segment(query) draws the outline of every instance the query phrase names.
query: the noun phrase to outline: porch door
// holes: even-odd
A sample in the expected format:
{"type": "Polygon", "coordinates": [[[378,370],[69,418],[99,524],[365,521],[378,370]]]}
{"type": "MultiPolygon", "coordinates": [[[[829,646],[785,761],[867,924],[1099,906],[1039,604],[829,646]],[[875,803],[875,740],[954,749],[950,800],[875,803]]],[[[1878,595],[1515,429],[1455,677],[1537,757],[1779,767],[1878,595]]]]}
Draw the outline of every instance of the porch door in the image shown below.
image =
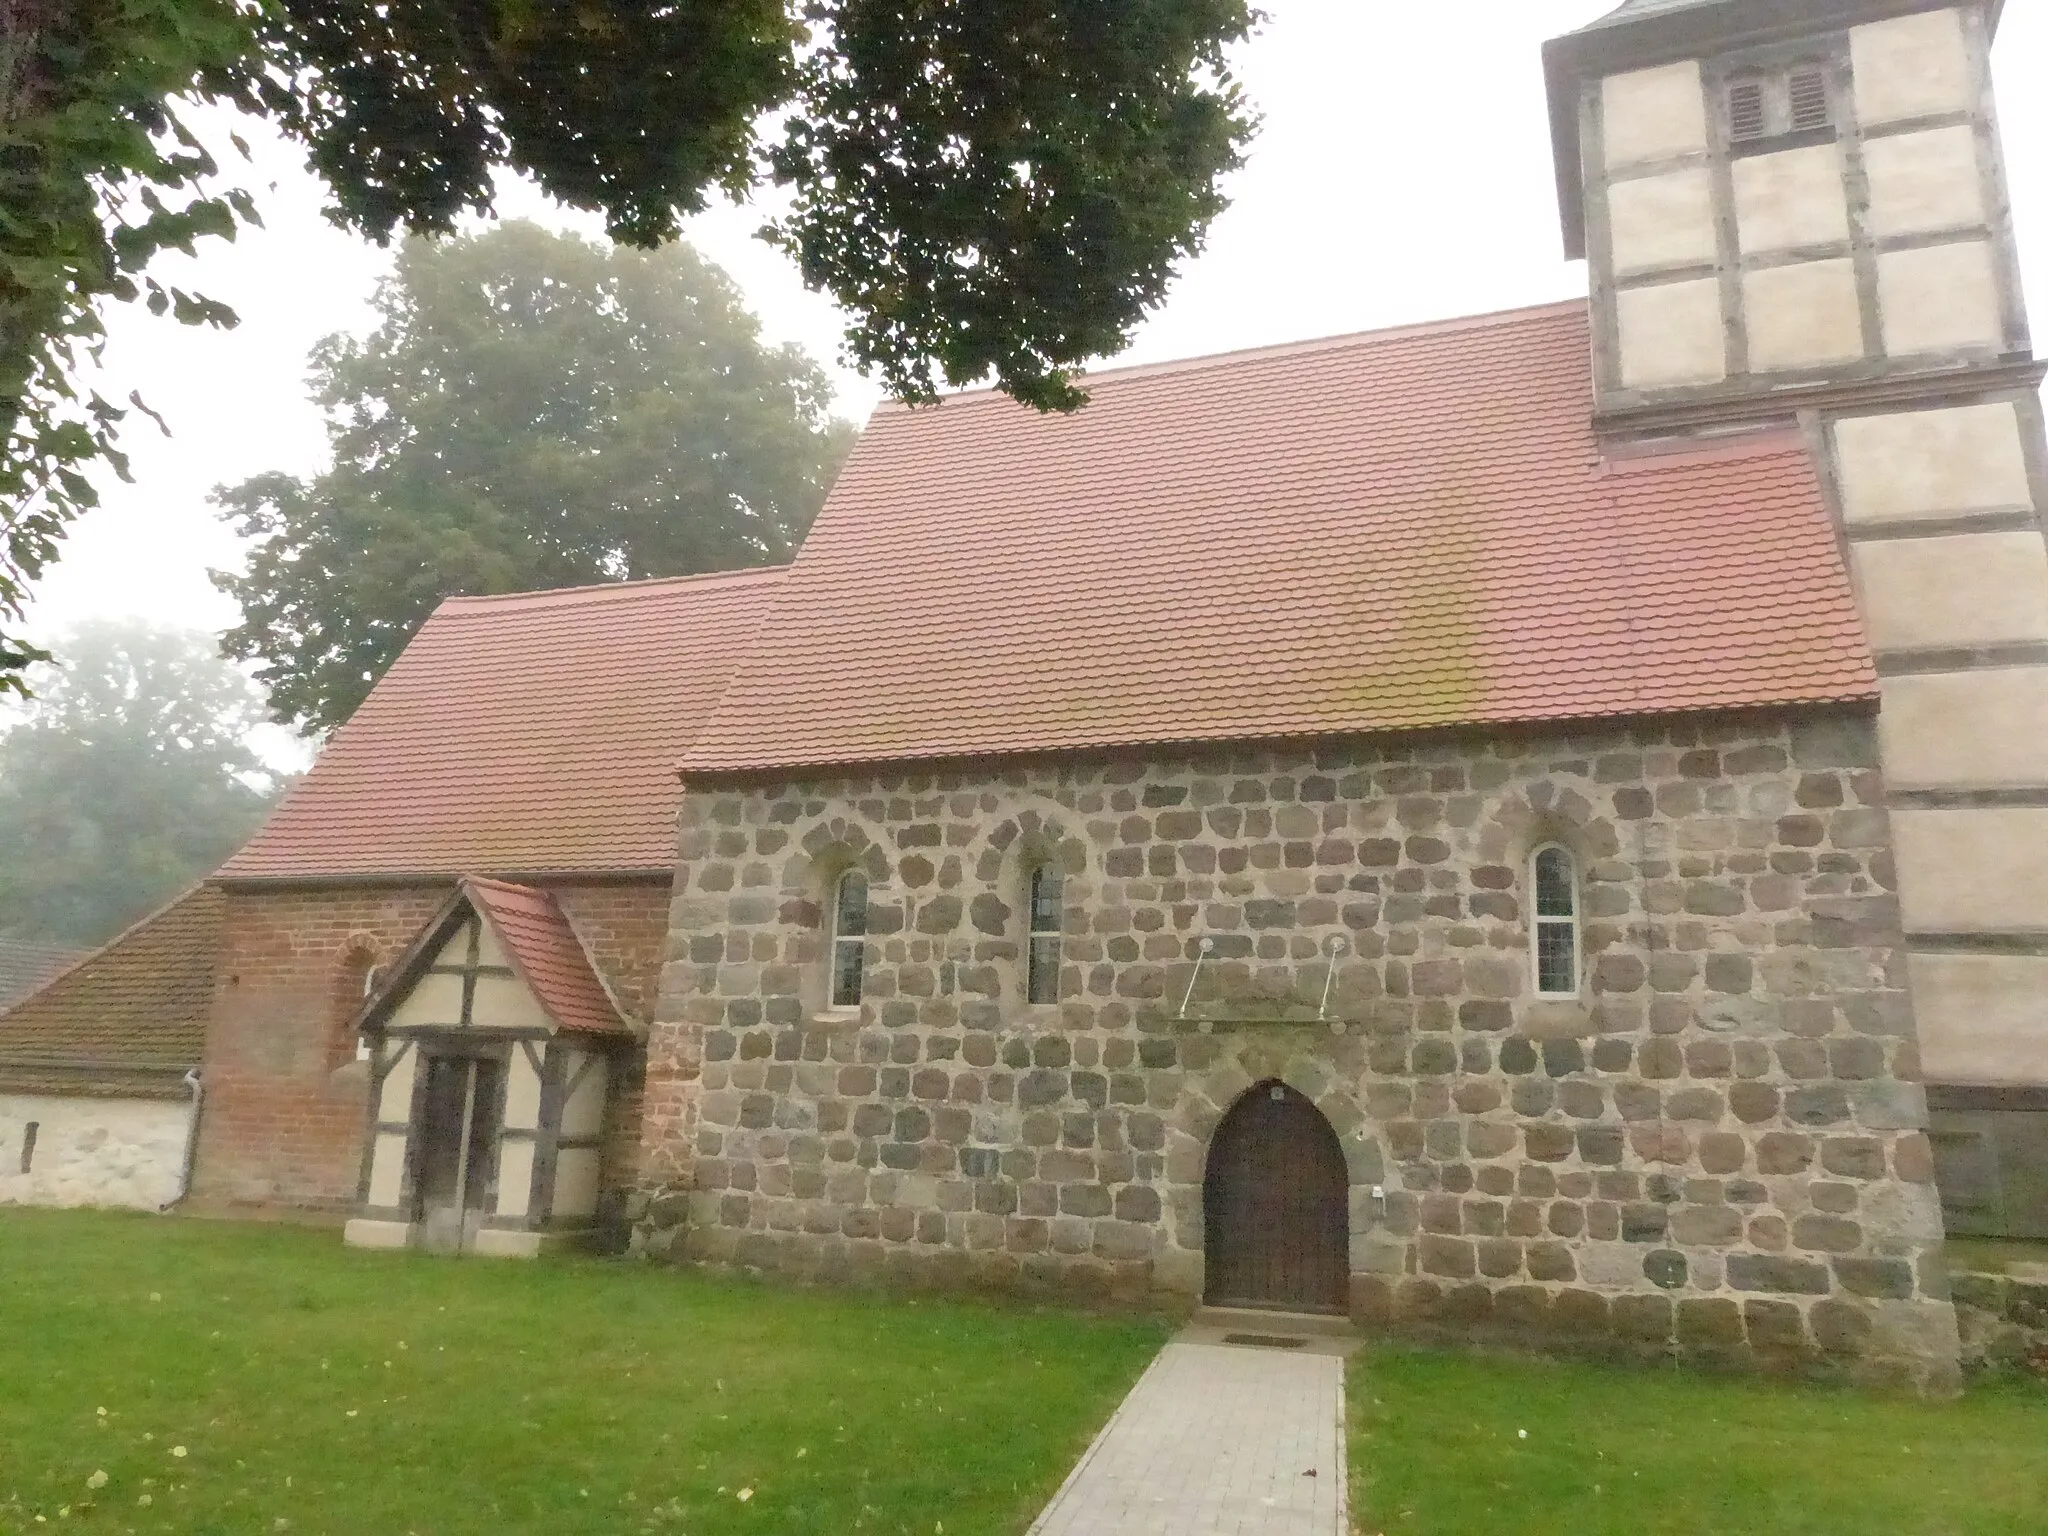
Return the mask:
{"type": "Polygon", "coordinates": [[[1212,1138],[1204,1189],[1207,1299],[1211,1304],[1297,1311],[1340,1312],[1346,1309],[1349,1271],[1348,1173],[1340,1144],[1329,1122],[1307,1099],[1285,1084],[1270,1082],[1253,1087],[1230,1110],[1212,1138]]]}
{"type": "Polygon", "coordinates": [[[419,1145],[417,1236],[419,1246],[433,1251],[456,1252],[472,1247],[475,1234],[490,1206],[503,1103],[504,1066],[497,1061],[471,1057],[429,1056],[421,1125],[416,1129],[419,1145]]]}

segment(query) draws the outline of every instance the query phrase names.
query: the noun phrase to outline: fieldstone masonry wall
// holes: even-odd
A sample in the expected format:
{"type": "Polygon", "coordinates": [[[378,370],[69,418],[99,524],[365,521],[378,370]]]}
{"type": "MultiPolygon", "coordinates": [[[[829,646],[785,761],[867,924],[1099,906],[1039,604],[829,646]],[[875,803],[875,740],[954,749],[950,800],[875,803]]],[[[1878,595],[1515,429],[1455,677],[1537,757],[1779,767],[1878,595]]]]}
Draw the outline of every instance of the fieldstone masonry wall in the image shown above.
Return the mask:
{"type": "Polygon", "coordinates": [[[1945,1385],[1957,1364],[1912,1018],[1903,985],[1887,818],[1867,719],[1687,723],[1554,736],[1046,764],[986,774],[908,772],[689,792],[684,801],[669,953],[650,1049],[638,1241],[658,1252],[808,1276],[1053,1287],[1083,1294],[1202,1291],[1205,1148],[1223,1113],[1254,1084],[1284,1079],[1317,1104],[1339,1134],[1351,1170],[1351,1309],[1368,1323],[1730,1362],[1836,1367],[1861,1378],[1945,1385]],[[1552,840],[1575,852],[1582,872],[1586,990],[1576,1002],[1532,997],[1527,920],[1529,853],[1552,840]],[[824,1011],[823,901],[832,879],[857,863],[873,882],[865,1000],[855,1016],[824,1011]],[[1048,858],[1066,869],[1062,1002],[1037,1008],[1023,1002],[1023,882],[1048,858]]]}

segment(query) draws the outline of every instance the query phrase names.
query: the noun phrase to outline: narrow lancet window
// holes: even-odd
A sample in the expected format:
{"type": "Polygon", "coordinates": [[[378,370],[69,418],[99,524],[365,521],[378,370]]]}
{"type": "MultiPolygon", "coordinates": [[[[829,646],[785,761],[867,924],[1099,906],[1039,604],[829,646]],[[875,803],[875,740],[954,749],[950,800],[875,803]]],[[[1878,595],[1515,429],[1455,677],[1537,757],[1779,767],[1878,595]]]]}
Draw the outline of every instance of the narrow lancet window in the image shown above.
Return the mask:
{"type": "Polygon", "coordinates": [[[837,1008],[858,1007],[862,1001],[868,912],[868,884],[866,876],[859,871],[848,871],[839,878],[835,890],[831,939],[831,1006],[837,1008]]]}
{"type": "Polygon", "coordinates": [[[1532,859],[1534,898],[1533,938],[1537,993],[1547,996],[1577,996],[1580,990],[1579,930],[1576,864],[1568,851],[1554,845],[1538,849],[1532,859]]]}
{"type": "Polygon", "coordinates": [[[1056,867],[1041,865],[1033,870],[1030,878],[1029,907],[1028,1001],[1033,1004],[1048,1004],[1058,1001],[1061,946],[1063,875],[1056,867]]]}

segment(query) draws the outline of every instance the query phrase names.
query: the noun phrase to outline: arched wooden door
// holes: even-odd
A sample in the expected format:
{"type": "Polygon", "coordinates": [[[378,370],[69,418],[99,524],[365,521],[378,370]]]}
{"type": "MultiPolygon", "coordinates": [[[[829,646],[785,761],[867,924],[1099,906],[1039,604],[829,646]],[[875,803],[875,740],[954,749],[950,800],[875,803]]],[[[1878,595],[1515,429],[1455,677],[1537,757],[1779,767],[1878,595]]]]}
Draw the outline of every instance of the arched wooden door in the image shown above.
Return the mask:
{"type": "Polygon", "coordinates": [[[1212,1304],[1306,1311],[1346,1310],[1349,1264],[1348,1175],[1341,1147],[1329,1122],[1305,1097],[1283,1084],[1271,1081],[1252,1088],[1232,1107],[1212,1138],[1204,1186],[1207,1300],[1212,1304]]]}

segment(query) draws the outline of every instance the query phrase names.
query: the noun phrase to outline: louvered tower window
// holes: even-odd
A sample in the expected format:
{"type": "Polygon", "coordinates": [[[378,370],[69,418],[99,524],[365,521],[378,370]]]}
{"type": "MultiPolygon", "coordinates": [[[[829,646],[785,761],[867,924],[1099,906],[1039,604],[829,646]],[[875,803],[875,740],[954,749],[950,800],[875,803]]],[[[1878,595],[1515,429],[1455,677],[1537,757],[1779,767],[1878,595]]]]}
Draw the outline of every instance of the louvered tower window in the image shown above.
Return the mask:
{"type": "Polygon", "coordinates": [[[1747,75],[1729,80],[1725,94],[1727,130],[1730,143],[1740,145],[1796,133],[1830,129],[1834,120],[1826,71],[1817,65],[1802,65],[1783,73],[1747,75]]]}
{"type": "Polygon", "coordinates": [[[1764,81],[1757,78],[1732,82],[1728,92],[1728,116],[1731,141],[1741,142],[1766,137],[1768,130],[1764,81]]]}
{"type": "Polygon", "coordinates": [[[1831,122],[1831,111],[1825,75],[1818,69],[1801,69],[1791,72],[1788,88],[1791,129],[1801,131],[1828,127],[1831,122]]]}

